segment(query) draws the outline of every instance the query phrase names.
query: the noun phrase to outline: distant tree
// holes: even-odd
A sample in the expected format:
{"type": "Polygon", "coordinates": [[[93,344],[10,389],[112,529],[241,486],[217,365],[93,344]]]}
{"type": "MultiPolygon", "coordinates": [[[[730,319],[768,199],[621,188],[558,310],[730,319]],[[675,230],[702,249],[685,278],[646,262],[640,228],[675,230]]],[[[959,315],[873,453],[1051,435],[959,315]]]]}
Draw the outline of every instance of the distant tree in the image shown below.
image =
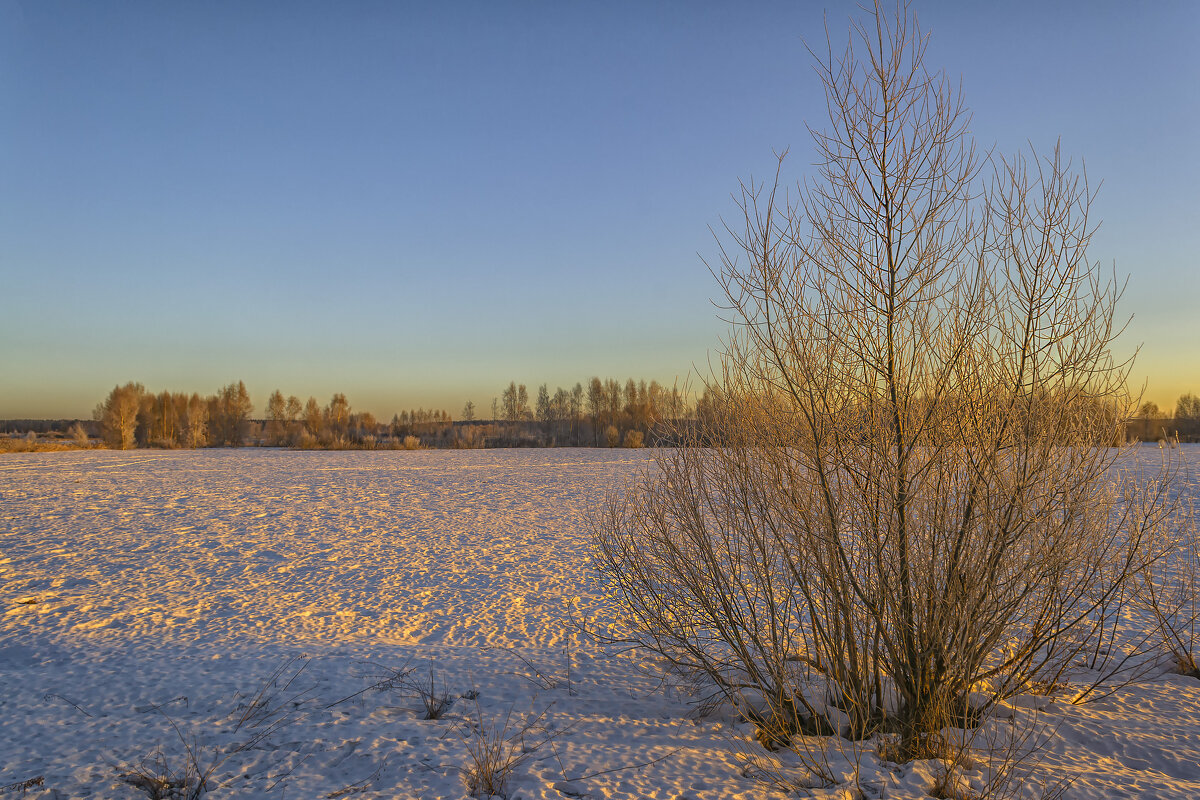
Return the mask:
{"type": "Polygon", "coordinates": [[[300,422],[303,412],[303,407],[299,399],[294,394],[288,397],[285,408],[286,428],[287,437],[289,442],[295,443],[301,426],[300,422]]]}
{"type": "Polygon", "coordinates": [[[529,415],[529,400],[527,390],[525,384],[518,384],[518,390],[517,407],[518,419],[526,419],[529,415]]]}
{"type": "Polygon", "coordinates": [[[536,417],[539,422],[550,423],[554,419],[551,404],[551,398],[548,389],[547,384],[543,383],[538,387],[538,395],[536,403],[536,417]]]}
{"type": "Polygon", "coordinates": [[[607,446],[611,448],[617,447],[621,440],[619,431],[614,425],[609,425],[605,431],[605,441],[607,446]]]}
{"type": "Polygon", "coordinates": [[[287,404],[280,390],[275,390],[269,397],[267,407],[268,422],[267,427],[267,437],[272,444],[279,445],[284,443],[287,431],[287,404]]]}
{"type": "Polygon", "coordinates": [[[231,383],[220,390],[210,405],[210,432],[215,444],[231,446],[241,446],[244,442],[249,428],[249,417],[253,410],[253,406],[243,382],[239,381],[235,384],[231,383]]]}
{"type": "MultiPolygon", "coordinates": [[[[635,394],[635,402],[628,411],[631,417],[631,423],[633,428],[644,433],[648,433],[654,425],[657,417],[652,400],[652,392],[644,380],[638,383],[635,394]]],[[[657,388],[657,383],[653,383],[653,387],[657,388]]]]}
{"type": "Polygon", "coordinates": [[[157,426],[157,416],[155,406],[155,399],[153,395],[148,393],[143,393],[139,398],[139,404],[137,416],[137,424],[135,430],[135,447],[144,447],[150,444],[153,429],[157,426]]]}
{"type": "Polygon", "coordinates": [[[593,444],[598,446],[599,440],[600,422],[606,406],[603,384],[598,377],[592,377],[589,383],[587,394],[587,407],[593,433],[593,444]]]}
{"type": "Polygon", "coordinates": [[[475,407],[474,403],[468,399],[464,405],[460,416],[462,420],[467,422],[474,421],[476,416],[475,407]]]}
{"type": "Polygon", "coordinates": [[[502,411],[504,419],[509,422],[514,422],[518,419],[517,388],[514,380],[502,393],[501,398],[502,411]]]}
{"type": "Polygon", "coordinates": [[[1180,397],[1177,403],[1174,418],[1184,420],[1200,419],[1200,397],[1190,393],[1186,393],[1180,397]]]}
{"type": "Polygon", "coordinates": [[[378,424],[376,419],[371,412],[366,411],[355,414],[352,414],[350,418],[350,426],[352,430],[352,435],[354,440],[361,443],[369,440],[373,442],[377,430],[378,424]]]}
{"type": "Polygon", "coordinates": [[[1160,407],[1155,403],[1151,401],[1147,401],[1142,404],[1137,412],[1137,416],[1144,419],[1156,419],[1162,416],[1160,407]]]}
{"type": "Polygon", "coordinates": [[[186,393],[180,392],[178,393],[172,393],[171,397],[177,428],[176,436],[178,445],[183,446],[187,446],[186,441],[187,435],[186,426],[189,397],[186,393]]]}
{"type": "Polygon", "coordinates": [[[123,386],[114,387],[104,402],[96,407],[94,417],[100,424],[102,437],[108,446],[120,449],[129,449],[135,446],[135,434],[138,424],[138,418],[144,387],[139,383],[130,382],[123,386]]]}
{"type": "Polygon", "coordinates": [[[288,423],[292,423],[299,420],[303,412],[303,408],[299,400],[295,395],[290,395],[287,400],[285,413],[288,423]]]}
{"type": "Polygon", "coordinates": [[[573,422],[577,422],[581,418],[583,414],[585,394],[581,383],[577,382],[572,388],[570,394],[570,399],[569,414],[573,422]]]}
{"type": "Polygon", "coordinates": [[[196,448],[205,446],[208,442],[209,418],[209,403],[197,393],[193,393],[187,400],[186,413],[184,423],[184,442],[187,447],[196,448]]]}
{"type": "Polygon", "coordinates": [[[303,415],[304,427],[306,432],[311,436],[318,439],[324,430],[324,423],[321,409],[315,398],[310,396],[305,405],[303,415]]]}
{"type": "Polygon", "coordinates": [[[661,419],[666,408],[666,393],[660,384],[653,379],[650,383],[647,398],[651,411],[656,421],[661,419]]]}
{"type": "Polygon", "coordinates": [[[566,435],[566,424],[570,419],[570,393],[559,386],[550,401],[550,414],[555,430],[555,439],[560,439],[566,435]]]}
{"type": "Polygon", "coordinates": [[[159,422],[156,439],[162,446],[175,448],[179,445],[181,433],[181,415],[177,412],[178,407],[174,394],[164,391],[157,396],[155,404],[159,422]]]}
{"type": "Polygon", "coordinates": [[[619,425],[623,402],[622,391],[620,383],[616,380],[611,378],[605,380],[604,389],[604,394],[606,401],[605,417],[609,425],[617,426],[619,425]]]}
{"type": "Polygon", "coordinates": [[[350,406],[344,394],[335,393],[325,411],[326,420],[328,432],[336,439],[344,439],[348,433],[350,413],[350,406]]]}

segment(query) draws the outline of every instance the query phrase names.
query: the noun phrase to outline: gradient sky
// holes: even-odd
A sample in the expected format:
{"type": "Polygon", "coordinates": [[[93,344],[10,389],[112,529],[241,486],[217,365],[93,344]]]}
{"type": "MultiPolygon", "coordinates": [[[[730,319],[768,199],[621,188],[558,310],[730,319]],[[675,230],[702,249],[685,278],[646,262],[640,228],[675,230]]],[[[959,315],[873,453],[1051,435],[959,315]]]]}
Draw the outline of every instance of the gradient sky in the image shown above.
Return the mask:
{"type": "MultiPolygon", "coordinates": [[[[113,385],[136,379],[151,389],[207,393],[244,379],[260,412],[271,389],[326,401],[335,390],[381,418],[417,405],[458,411],[469,398],[484,411],[508,381],[568,386],[591,375],[671,380],[707,363],[723,328],[710,301],[718,287],[699,259],[717,250],[708,228],[737,213],[729,196],[740,178],[770,174],[774,149],[791,148],[788,177],[800,179],[814,158],[804,122],[824,125],[824,98],[802,43],[824,46],[824,12],[839,47],[856,3],[308,3],[0,2],[0,418],[87,416],[113,385]]],[[[1134,317],[1122,341],[1123,353],[1142,345],[1134,375],[1163,406],[1185,391],[1200,392],[1200,58],[1200,3],[963,3],[917,1],[913,8],[932,39],[926,64],[961,76],[979,142],[1010,153],[1028,142],[1049,150],[1057,139],[1103,186],[1092,212],[1104,221],[1089,254],[1130,281],[1120,313],[1134,317]]]]}

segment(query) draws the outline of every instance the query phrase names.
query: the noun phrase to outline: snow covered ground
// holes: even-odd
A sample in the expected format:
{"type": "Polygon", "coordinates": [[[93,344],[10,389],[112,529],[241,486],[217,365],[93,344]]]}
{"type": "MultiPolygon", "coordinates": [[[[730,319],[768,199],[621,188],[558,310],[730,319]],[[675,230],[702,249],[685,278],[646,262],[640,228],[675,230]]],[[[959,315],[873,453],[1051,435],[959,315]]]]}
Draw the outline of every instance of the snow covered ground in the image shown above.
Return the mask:
{"type": "MultiPolygon", "coordinates": [[[[42,798],[133,798],[147,796],[121,779],[141,763],[152,773],[158,748],[171,768],[186,763],[185,742],[203,766],[226,756],[209,779],[210,797],[457,798],[467,796],[471,748],[508,719],[509,742],[521,753],[519,730],[527,724],[524,759],[506,782],[509,798],[757,798],[767,793],[739,758],[748,729],[721,713],[697,720],[682,689],[665,680],[652,657],[598,647],[581,630],[616,622],[620,611],[604,604],[589,574],[584,514],[607,490],[634,476],[648,455],[626,450],[307,452],[248,450],[33,453],[0,456],[0,797],[22,795],[11,784],[42,777],[24,796],[42,798]],[[431,685],[454,700],[442,718],[426,720],[417,690],[431,685]],[[282,673],[256,705],[254,695],[278,669],[282,673]],[[400,673],[395,686],[370,687],[400,673]]],[[[1049,738],[1042,767],[1047,779],[1074,778],[1066,797],[1200,797],[1200,681],[1155,670],[1111,697],[1079,708],[1048,697],[1017,698],[1011,716],[1038,715],[1049,738]]],[[[866,795],[919,798],[933,785],[930,765],[890,766],[868,758],[859,775],[866,795]]],[[[1180,449],[1193,469],[1183,490],[1199,497],[1200,446],[1180,449]]],[[[1158,448],[1145,448],[1140,457],[1156,462],[1158,448]]]]}

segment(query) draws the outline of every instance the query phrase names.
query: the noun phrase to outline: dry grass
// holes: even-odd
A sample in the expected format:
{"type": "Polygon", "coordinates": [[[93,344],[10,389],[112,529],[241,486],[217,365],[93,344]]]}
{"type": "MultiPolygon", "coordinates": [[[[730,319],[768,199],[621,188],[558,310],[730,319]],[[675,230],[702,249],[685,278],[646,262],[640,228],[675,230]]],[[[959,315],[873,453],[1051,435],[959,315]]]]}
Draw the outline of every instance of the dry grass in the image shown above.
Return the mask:
{"type": "Polygon", "coordinates": [[[0,453],[58,452],[86,449],[91,449],[90,445],[83,445],[71,440],[30,440],[22,438],[0,438],[0,453]]]}
{"type": "Polygon", "coordinates": [[[553,733],[547,730],[545,724],[548,707],[540,712],[515,717],[511,705],[501,718],[486,721],[477,701],[474,714],[465,724],[464,737],[468,753],[468,764],[461,769],[468,791],[474,797],[507,796],[507,784],[513,772],[535,755],[539,749],[563,732],[553,733]]]}
{"type": "Polygon", "coordinates": [[[287,661],[267,678],[254,693],[235,696],[233,711],[214,724],[214,728],[229,727],[234,734],[242,734],[242,739],[224,745],[206,743],[204,733],[188,732],[174,716],[166,711],[166,706],[180,700],[188,702],[185,696],[149,708],[165,719],[174,733],[178,746],[170,751],[161,743],[136,761],[112,764],[120,782],[136,789],[152,800],[200,800],[212,787],[214,774],[227,762],[237,754],[260,748],[278,731],[293,722],[304,710],[311,698],[312,687],[297,687],[296,683],[307,667],[307,660],[294,658],[287,661]]]}
{"type": "Polygon", "coordinates": [[[431,663],[426,678],[418,679],[406,678],[400,685],[415,695],[420,702],[424,713],[422,718],[426,720],[438,720],[445,716],[455,702],[456,697],[448,688],[444,677],[439,678],[431,663]]]}

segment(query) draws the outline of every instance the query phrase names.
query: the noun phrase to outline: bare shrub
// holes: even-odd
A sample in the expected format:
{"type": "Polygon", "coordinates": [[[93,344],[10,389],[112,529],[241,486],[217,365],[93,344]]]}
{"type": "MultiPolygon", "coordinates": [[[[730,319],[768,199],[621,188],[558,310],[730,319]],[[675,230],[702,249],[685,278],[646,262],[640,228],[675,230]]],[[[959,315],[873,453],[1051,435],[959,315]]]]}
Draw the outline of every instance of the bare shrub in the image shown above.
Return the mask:
{"type": "Polygon", "coordinates": [[[121,782],[136,789],[152,800],[172,800],[176,798],[200,798],[207,790],[207,774],[202,774],[194,758],[181,759],[182,763],[172,764],[159,748],[140,760],[119,770],[119,778],[121,782]]]}
{"type": "Polygon", "coordinates": [[[426,678],[421,679],[407,678],[400,684],[406,689],[410,691],[420,700],[424,713],[423,720],[439,720],[449,711],[455,700],[455,696],[448,688],[444,678],[438,678],[431,663],[426,678]]]}
{"type": "Polygon", "coordinates": [[[515,718],[512,706],[497,720],[486,721],[480,706],[476,702],[474,715],[465,724],[464,737],[468,753],[468,763],[462,770],[468,792],[474,797],[506,796],[507,782],[515,770],[535,755],[539,749],[558,735],[546,729],[545,722],[549,707],[536,714],[532,713],[515,718]]]}
{"type": "Polygon", "coordinates": [[[626,431],[622,444],[626,448],[639,448],[643,447],[644,433],[633,429],[626,431]]]}
{"type": "Polygon", "coordinates": [[[618,446],[621,440],[619,431],[615,426],[609,425],[605,430],[605,442],[607,447],[614,448],[618,446]]]}
{"type": "Polygon", "coordinates": [[[73,450],[77,447],[74,443],[52,440],[40,440],[35,437],[31,439],[27,436],[6,437],[0,436],[0,453],[59,452],[73,450]]]}
{"type": "Polygon", "coordinates": [[[1180,674],[1200,678],[1200,560],[1200,533],[1189,508],[1183,523],[1176,528],[1178,535],[1172,537],[1170,552],[1163,562],[1144,570],[1140,587],[1142,600],[1153,616],[1156,633],[1172,661],[1172,668],[1180,674]]]}
{"type": "Polygon", "coordinates": [[[414,450],[421,449],[421,442],[418,437],[411,435],[404,436],[402,443],[402,449],[409,450],[414,450]]]}
{"type": "Polygon", "coordinates": [[[86,429],[81,422],[77,421],[68,429],[68,434],[77,447],[85,448],[90,446],[90,440],[86,429]]]}
{"type": "Polygon", "coordinates": [[[764,745],[786,747],[800,735],[894,736],[896,760],[938,756],[944,728],[972,728],[989,708],[1085,648],[1094,616],[1154,558],[1146,545],[1159,519],[1159,490],[1111,472],[1135,401],[1125,392],[1127,367],[1111,355],[1118,287],[1087,260],[1093,191],[1059,153],[980,160],[968,132],[969,116],[950,80],[923,67],[926,42],[906,9],[893,20],[877,4],[872,22],[854,26],[846,51],[818,59],[831,116],[828,130],[814,130],[820,177],[790,193],[781,188],[782,155],[773,185],[743,184],[738,227],[726,225],[718,275],[733,325],[710,389],[704,429],[679,431],[680,448],[660,452],[633,491],[615,497],[591,519],[596,563],[632,620],[628,638],[662,655],[676,668],[697,674],[756,725],[764,745]]]}

